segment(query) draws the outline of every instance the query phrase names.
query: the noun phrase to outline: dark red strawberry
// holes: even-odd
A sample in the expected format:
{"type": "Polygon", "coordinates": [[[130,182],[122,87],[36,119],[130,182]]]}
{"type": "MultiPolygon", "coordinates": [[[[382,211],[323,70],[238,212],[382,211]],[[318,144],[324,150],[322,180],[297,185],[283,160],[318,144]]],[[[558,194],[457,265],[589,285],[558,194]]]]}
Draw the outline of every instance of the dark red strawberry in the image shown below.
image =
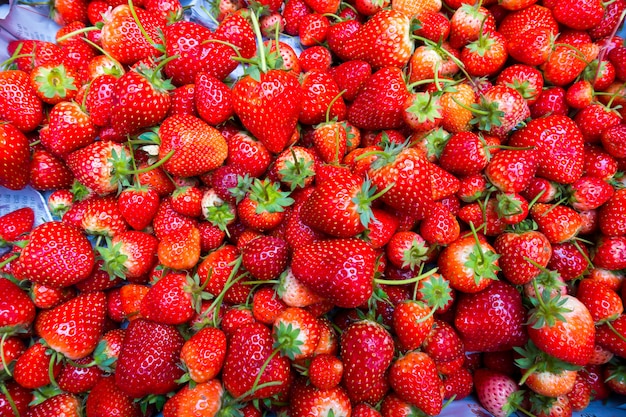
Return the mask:
{"type": "Polygon", "coordinates": [[[30,173],[29,168],[30,155],[28,139],[17,127],[10,123],[0,123],[0,186],[14,190],[18,190],[22,189],[28,185],[30,173]]]}

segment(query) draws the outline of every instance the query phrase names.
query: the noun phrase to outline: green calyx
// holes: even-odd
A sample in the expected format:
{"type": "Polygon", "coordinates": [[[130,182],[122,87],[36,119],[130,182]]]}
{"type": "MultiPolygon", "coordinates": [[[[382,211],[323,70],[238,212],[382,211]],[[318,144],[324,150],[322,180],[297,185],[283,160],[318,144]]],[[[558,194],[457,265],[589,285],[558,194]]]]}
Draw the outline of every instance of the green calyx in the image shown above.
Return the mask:
{"type": "Polygon", "coordinates": [[[436,100],[434,100],[433,94],[425,92],[420,92],[413,95],[413,100],[410,106],[406,110],[407,112],[416,117],[419,123],[431,122],[441,117],[441,107],[436,100]]]}
{"type": "Polygon", "coordinates": [[[274,335],[274,341],[273,348],[278,350],[285,356],[292,360],[294,360],[296,356],[302,353],[301,346],[303,345],[303,341],[299,339],[301,331],[299,328],[295,328],[291,323],[287,324],[280,322],[277,326],[274,335]]]}
{"type": "Polygon", "coordinates": [[[106,237],[106,246],[99,246],[95,249],[98,251],[100,257],[103,261],[102,270],[108,273],[109,276],[112,280],[118,277],[125,280],[125,274],[127,270],[125,264],[128,259],[128,256],[122,253],[123,244],[120,242],[113,244],[110,238],[106,237]]]}
{"type": "Polygon", "coordinates": [[[286,158],[284,162],[285,167],[278,172],[282,181],[290,186],[291,192],[297,188],[304,188],[308,179],[315,175],[315,173],[312,168],[313,166],[313,160],[308,160],[304,158],[299,158],[293,149],[291,149],[291,158],[286,158]]]}
{"type": "Polygon", "coordinates": [[[371,221],[375,220],[375,217],[372,211],[371,206],[373,202],[389,190],[394,185],[392,184],[377,193],[375,187],[368,178],[363,183],[359,192],[355,196],[352,201],[356,206],[356,210],[359,215],[361,224],[367,229],[371,221]]]}
{"type": "Polygon", "coordinates": [[[505,113],[499,109],[499,105],[497,101],[488,100],[481,96],[480,102],[476,104],[472,104],[470,109],[474,115],[473,119],[469,122],[472,124],[477,125],[478,129],[484,131],[490,131],[492,128],[502,126],[502,120],[505,115],[505,113]]]}
{"type": "Polygon", "coordinates": [[[289,192],[280,191],[280,184],[267,179],[262,180],[255,178],[250,188],[249,198],[257,204],[256,209],[256,214],[283,212],[285,208],[294,203],[294,200],[289,196],[289,192]]]}
{"type": "Polygon", "coordinates": [[[64,65],[62,64],[51,68],[47,67],[40,67],[36,70],[37,74],[34,79],[38,85],[38,91],[44,95],[47,98],[51,99],[56,97],[63,98],[67,97],[69,92],[77,90],[74,77],[68,74],[64,65]]]}
{"type": "Polygon", "coordinates": [[[497,280],[497,272],[501,269],[497,266],[496,261],[501,256],[490,250],[484,251],[473,224],[474,223],[470,223],[471,231],[475,240],[475,244],[473,250],[469,255],[468,260],[464,265],[465,266],[473,271],[475,282],[477,285],[483,278],[497,280]]]}

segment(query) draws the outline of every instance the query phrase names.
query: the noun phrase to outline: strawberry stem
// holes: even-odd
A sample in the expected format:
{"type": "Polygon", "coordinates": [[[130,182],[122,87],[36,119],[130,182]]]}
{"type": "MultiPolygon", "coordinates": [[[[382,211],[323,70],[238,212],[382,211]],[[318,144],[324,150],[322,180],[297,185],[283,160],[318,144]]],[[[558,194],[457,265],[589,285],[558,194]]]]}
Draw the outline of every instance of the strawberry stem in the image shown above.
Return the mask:
{"type": "Polygon", "coordinates": [[[607,321],[606,324],[613,333],[622,341],[626,343],[626,337],[619,332],[613,325],[610,321],[607,321]]]}
{"type": "Polygon", "coordinates": [[[6,259],[4,261],[0,262],[0,269],[1,269],[8,264],[19,257],[19,255],[18,254],[14,254],[6,259]]]}
{"type": "Polygon", "coordinates": [[[128,0],[128,2],[129,10],[132,16],[140,31],[144,37],[151,45],[155,45],[155,43],[145,29],[141,23],[135,10],[134,5],[132,0],[128,0]]]}
{"type": "Polygon", "coordinates": [[[8,377],[12,377],[12,373],[6,361],[6,358],[4,350],[4,346],[6,341],[9,336],[9,333],[3,333],[2,338],[0,341],[0,358],[2,362],[3,369],[8,376],[8,377]]]}
{"type": "Polygon", "coordinates": [[[265,73],[268,69],[265,54],[263,39],[259,24],[258,18],[254,10],[250,9],[250,17],[255,35],[257,39],[258,48],[259,48],[260,63],[260,67],[261,71],[265,73]]]}
{"type": "Polygon", "coordinates": [[[59,44],[66,40],[67,40],[72,37],[79,34],[86,33],[97,30],[101,30],[101,29],[95,26],[89,26],[75,30],[60,37],[55,40],[59,44]]]}
{"type": "Polygon", "coordinates": [[[396,280],[374,279],[374,282],[378,284],[391,285],[402,285],[415,283],[432,275],[437,272],[437,268],[435,268],[430,270],[425,273],[418,275],[415,277],[402,280],[396,280]]]}

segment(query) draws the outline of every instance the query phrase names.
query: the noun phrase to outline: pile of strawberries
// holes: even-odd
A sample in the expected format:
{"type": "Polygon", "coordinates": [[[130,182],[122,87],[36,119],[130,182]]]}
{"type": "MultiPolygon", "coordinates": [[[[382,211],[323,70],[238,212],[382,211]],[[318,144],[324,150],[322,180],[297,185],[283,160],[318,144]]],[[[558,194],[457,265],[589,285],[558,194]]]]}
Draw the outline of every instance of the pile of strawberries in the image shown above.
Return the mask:
{"type": "Polygon", "coordinates": [[[626,14],[626,0],[486,0],[481,2],[444,0],[217,0],[203,9],[215,30],[188,20],[178,0],[55,0],[54,17],[61,25],[55,43],[25,39],[9,44],[10,59],[0,73],[0,185],[16,191],[28,186],[45,193],[56,220],[34,227],[34,212],[28,206],[0,217],[0,237],[8,249],[0,260],[0,416],[55,417],[217,416],[366,417],[436,416],[447,403],[473,394],[493,416],[504,417],[518,411],[535,416],[567,416],[615,393],[626,394],[626,284],[626,45],[616,34],[626,14]],[[298,38],[302,52],[285,43],[285,34],[298,38]]]}

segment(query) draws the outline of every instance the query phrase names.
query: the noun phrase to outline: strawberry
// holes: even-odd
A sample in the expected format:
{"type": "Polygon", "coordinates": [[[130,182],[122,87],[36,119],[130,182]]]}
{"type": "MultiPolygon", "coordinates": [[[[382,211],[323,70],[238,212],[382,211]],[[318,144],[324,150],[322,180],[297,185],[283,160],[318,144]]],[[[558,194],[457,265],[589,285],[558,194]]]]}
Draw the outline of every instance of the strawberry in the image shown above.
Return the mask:
{"type": "Polygon", "coordinates": [[[0,246],[6,246],[16,241],[31,231],[34,224],[34,212],[32,208],[28,207],[24,207],[12,211],[0,217],[0,246]]]}
{"type": "Polygon", "coordinates": [[[68,166],[78,181],[97,194],[102,195],[109,194],[119,189],[117,180],[123,178],[129,167],[129,157],[126,149],[123,145],[113,142],[97,141],[88,145],[69,154],[66,160],[68,166]]]}
{"type": "Polygon", "coordinates": [[[197,383],[201,383],[209,381],[219,374],[225,358],[227,347],[227,343],[225,333],[220,329],[211,327],[207,327],[200,330],[184,343],[181,352],[181,360],[188,374],[188,378],[197,383]]]}
{"type": "Polygon", "coordinates": [[[537,297],[530,297],[533,307],[530,311],[528,333],[532,341],[543,351],[565,362],[577,365],[583,365],[588,363],[593,351],[595,332],[593,319],[587,308],[575,297],[568,295],[557,296],[550,299],[549,293],[545,292],[537,297]]]}
{"type": "Polygon", "coordinates": [[[300,43],[304,46],[314,46],[323,43],[326,39],[330,25],[329,19],[325,16],[317,13],[312,13],[302,17],[299,27],[299,33],[300,43]]]}
{"type": "Polygon", "coordinates": [[[341,335],[341,359],[344,365],[343,385],[346,389],[351,401],[357,403],[363,401],[376,403],[383,398],[389,387],[386,377],[386,373],[393,359],[394,346],[391,334],[381,325],[368,319],[352,323],[341,335]]]}
{"type": "Polygon", "coordinates": [[[364,82],[348,111],[348,121],[357,128],[372,130],[393,129],[401,127],[403,123],[404,103],[410,95],[403,80],[401,71],[394,67],[386,67],[377,71],[364,82]]]}
{"type": "Polygon", "coordinates": [[[67,393],[63,393],[44,400],[44,401],[39,404],[34,406],[29,410],[28,415],[34,417],[64,416],[69,417],[81,417],[81,404],[78,397],[67,393]]]}
{"type": "Polygon", "coordinates": [[[327,389],[320,389],[308,384],[302,380],[295,381],[290,391],[290,398],[289,411],[293,417],[311,415],[320,412],[339,417],[340,416],[346,417],[351,415],[352,408],[350,400],[344,388],[340,386],[327,389]]]}
{"type": "Polygon", "coordinates": [[[381,192],[376,193],[376,188],[372,186],[370,182],[351,174],[339,176],[334,176],[320,183],[308,197],[302,206],[300,213],[301,220],[307,225],[317,230],[332,236],[343,238],[353,237],[359,233],[363,232],[374,219],[370,205],[374,199],[380,196],[381,192]]]}
{"type": "Polygon", "coordinates": [[[42,147],[34,150],[31,157],[30,166],[30,186],[34,189],[40,191],[67,189],[71,187],[74,177],[71,171],[63,161],[42,147]]]}
{"type": "Polygon", "coordinates": [[[0,287],[2,291],[6,296],[0,304],[2,313],[0,316],[0,328],[2,328],[4,333],[11,334],[14,332],[18,332],[28,329],[35,319],[35,306],[29,297],[27,293],[22,290],[19,286],[9,279],[0,278],[0,287]]]}
{"type": "Polygon", "coordinates": [[[297,79],[287,72],[275,69],[268,69],[262,60],[261,73],[256,79],[249,75],[240,79],[233,88],[233,104],[235,112],[245,127],[272,153],[280,153],[292,140],[300,112],[302,100],[302,91],[297,79]],[[280,119],[275,115],[281,115],[280,119]]]}
{"type": "Polygon", "coordinates": [[[3,104],[0,114],[1,119],[11,123],[18,129],[23,132],[27,132],[32,131],[40,125],[43,119],[43,115],[42,102],[37,96],[29,81],[29,75],[25,72],[18,70],[8,70],[0,72],[0,99],[3,104]]]}
{"type": "Polygon", "coordinates": [[[208,254],[200,264],[197,271],[202,283],[207,281],[205,291],[217,297],[220,293],[224,292],[224,301],[235,304],[240,303],[244,303],[251,292],[250,286],[235,282],[244,273],[240,269],[239,252],[235,246],[227,244],[208,254]]]}
{"type": "Polygon", "coordinates": [[[87,397],[86,404],[86,413],[91,417],[106,417],[114,415],[122,415],[130,417],[137,417],[141,416],[140,408],[138,403],[134,402],[132,398],[123,393],[115,384],[115,376],[107,376],[101,378],[92,389],[87,397]]]}
{"type": "Polygon", "coordinates": [[[552,11],[556,21],[570,28],[580,30],[585,30],[590,29],[596,26],[601,22],[604,11],[602,2],[594,0],[577,1],[565,0],[556,0],[552,11]]]}
{"type": "Polygon", "coordinates": [[[437,415],[441,412],[443,396],[443,384],[438,374],[435,363],[430,356],[423,352],[412,351],[394,361],[389,370],[389,381],[391,386],[400,398],[417,407],[427,415],[437,415]]]}
{"type": "Polygon", "coordinates": [[[32,391],[21,386],[14,381],[7,381],[0,392],[0,414],[10,416],[11,414],[26,415],[29,409],[29,404],[32,399],[32,391]]]}
{"type": "Polygon", "coordinates": [[[541,272],[540,267],[546,267],[552,255],[552,248],[550,243],[546,236],[539,232],[535,231],[528,231],[520,233],[504,233],[498,236],[494,243],[494,249],[500,256],[499,261],[499,265],[505,278],[511,283],[516,285],[520,285],[528,283],[541,272]]]}
{"type": "Polygon", "coordinates": [[[91,390],[96,383],[103,375],[103,371],[98,367],[94,366],[93,357],[87,356],[77,360],[76,359],[75,364],[65,363],[56,380],[60,388],[65,392],[72,394],[78,394],[85,393],[91,390]]]}
{"type": "Polygon", "coordinates": [[[603,322],[612,320],[620,316],[623,312],[623,302],[616,292],[603,282],[590,279],[584,279],[580,281],[576,295],[576,297],[586,306],[595,322],[603,322]]]}
{"type": "MultiPolygon", "coordinates": [[[[279,298],[277,292],[271,287],[263,287],[255,291],[252,300],[252,313],[256,321],[269,325],[273,325],[279,315],[280,314],[287,309],[287,305],[279,298]]],[[[289,335],[287,335],[286,343],[289,342],[289,335]]],[[[279,348],[278,344],[276,347],[279,348]]]]}
{"type": "Polygon", "coordinates": [[[174,153],[163,166],[170,174],[186,177],[199,175],[218,167],[226,160],[227,152],[227,146],[226,141],[217,129],[210,126],[200,119],[190,115],[177,115],[166,118],[162,123],[159,130],[159,135],[161,139],[161,145],[159,149],[159,159],[164,159],[170,153],[174,153]]]}
{"type": "Polygon", "coordinates": [[[118,209],[116,199],[112,196],[103,197],[95,196],[75,203],[63,216],[62,221],[66,223],[81,229],[87,234],[108,236],[113,237],[121,233],[125,232],[128,228],[118,209]]]}
{"type": "Polygon", "coordinates": [[[106,310],[104,292],[93,292],[80,295],[52,309],[40,313],[35,323],[35,328],[38,334],[44,339],[48,346],[70,359],[80,359],[92,353],[103,333],[106,310]]]}
{"type": "Polygon", "coordinates": [[[271,168],[270,173],[276,177],[282,184],[288,187],[293,191],[297,188],[305,188],[312,184],[315,176],[315,156],[313,152],[307,148],[299,146],[293,146],[284,151],[276,157],[271,168]]]}
{"type": "Polygon", "coordinates": [[[16,126],[10,123],[2,123],[0,126],[0,160],[2,163],[0,166],[0,186],[15,190],[19,190],[24,188],[28,185],[30,176],[29,165],[30,156],[28,139],[16,126]]]}
{"type": "Polygon", "coordinates": [[[614,126],[609,127],[604,130],[601,135],[601,140],[604,150],[612,156],[616,158],[625,158],[626,156],[624,149],[626,133],[626,124],[621,123],[614,126]]]}
{"type": "Polygon", "coordinates": [[[408,63],[412,50],[412,43],[410,39],[410,20],[409,16],[400,11],[392,10],[380,10],[369,19],[348,41],[346,47],[350,51],[351,59],[363,60],[367,62],[375,69],[390,67],[402,68],[408,63]]]}
{"type": "Polygon", "coordinates": [[[626,258],[623,251],[626,245],[626,236],[609,237],[605,236],[600,236],[596,243],[595,252],[593,258],[594,265],[605,269],[616,270],[623,269],[626,265],[626,258]]]}
{"type": "Polygon", "coordinates": [[[123,189],[118,196],[118,208],[122,216],[131,228],[138,230],[143,230],[151,223],[159,207],[159,197],[157,192],[153,188],[141,187],[131,187],[123,189]]]}
{"type": "MultiPolygon", "coordinates": [[[[465,45],[461,52],[461,61],[470,75],[475,76],[491,76],[496,74],[502,68],[508,57],[505,38],[498,32],[485,32],[481,33],[478,39],[465,45]]],[[[451,32],[451,43],[454,32],[451,32]]]]}
{"type": "Polygon", "coordinates": [[[498,261],[499,255],[496,254],[492,246],[483,238],[470,236],[462,236],[457,240],[446,247],[441,253],[437,261],[440,271],[444,278],[450,281],[450,286],[460,291],[472,293],[478,292],[490,286],[496,277],[496,272],[499,271],[498,261]]]}
{"type": "Polygon", "coordinates": [[[29,241],[21,252],[20,257],[14,262],[17,269],[14,274],[21,279],[26,279],[53,287],[65,287],[76,283],[88,277],[94,267],[95,261],[94,252],[87,238],[76,228],[67,224],[59,222],[46,222],[34,228],[29,237],[29,241]]]}
{"type": "Polygon", "coordinates": [[[338,65],[331,68],[330,72],[341,91],[346,90],[342,97],[347,101],[353,101],[356,97],[363,83],[371,76],[372,72],[371,66],[366,61],[360,60],[355,60],[351,61],[343,62],[338,65]]]}
{"type": "Polygon", "coordinates": [[[454,134],[448,139],[443,148],[439,157],[439,164],[445,170],[455,175],[462,176],[467,176],[480,173],[488,165],[489,159],[488,147],[484,140],[476,134],[472,132],[459,132],[454,134]]]}
{"type": "Polygon", "coordinates": [[[280,352],[291,360],[298,360],[312,356],[319,343],[321,335],[321,327],[316,317],[304,309],[296,307],[288,307],[279,313],[273,323],[272,334],[274,341],[274,347],[280,350],[280,352]]]}
{"type": "Polygon", "coordinates": [[[471,122],[477,124],[479,129],[485,131],[491,135],[502,137],[507,136],[510,132],[521,124],[530,116],[530,112],[527,102],[521,94],[513,88],[506,85],[497,84],[485,90],[476,108],[476,116],[471,122]]]}
{"type": "Polygon", "coordinates": [[[89,116],[77,103],[62,101],[55,105],[50,112],[48,127],[48,131],[46,135],[41,135],[41,140],[44,147],[57,156],[64,158],[72,152],[85,147],[95,141],[97,135],[97,131],[89,116]]]}
{"type": "Polygon", "coordinates": [[[238,328],[230,339],[229,346],[222,371],[222,379],[225,387],[232,396],[245,399],[266,398],[285,391],[288,387],[290,381],[289,368],[289,360],[285,356],[272,356],[272,345],[273,341],[270,329],[258,322],[244,325],[238,328]],[[270,381],[275,383],[269,385],[270,381]]]}
{"type": "Polygon", "coordinates": [[[551,243],[561,243],[569,240],[575,237],[582,225],[582,220],[579,214],[574,210],[567,206],[562,206],[558,205],[554,206],[548,204],[536,203],[530,210],[530,214],[533,220],[538,224],[540,232],[544,234],[551,243]]]}
{"type": "Polygon", "coordinates": [[[510,150],[504,149],[496,153],[489,162],[484,172],[490,182],[503,192],[508,193],[518,193],[526,189],[535,175],[538,164],[535,150],[510,150]]]}
{"type": "Polygon", "coordinates": [[[419,269],[419,267],[430,260],[429,253],[429,249],[428,245],[423,237],[417,233],[412,231],[399,231],[392,236],[385,248],[386,255],[389,262],[399,268],[409,268],[414,271],[419,269]]]}
{"type": "Polygon", "coordinates": [[[524,326],[526,317],[520,294],[514,287],[501,281],[496,281],[486,289],[478,293],[460,295],[457,301],[454,322],[455,326],[462,338],[465,348],[469,351],[500,351],[523,345],[527,338],[524,326]],[[484,328],[494,329],[488,338],[484,336],[484,328]]]}
{"type": "Polygon", "coordinates": [[[245,268],[255,279],[263,281],[275,279],[284,271],[288,264],[289,250],[287,242],[278,237],[268,236],[260,236],[255,238],[245,245],[242,250],[242,263],[245,268]]]}
{"type": "Polygon", "coordinates": [[[89,89],[86,94],[85,103],[85,108],[90,116],[93,124],[97,126],[106,127],[110,122],[112,97],[114,86],[117,80],[115,76],[108,74],[102,74],[93,79],[89,89]]]}
{"type": "Polygon", "coordinates": [[[165,267],[177,270],[184,270],[193,268],[198,263],[200,256],[200,233],[197,227],[193,226],[187,226],[179,229],[160,237],[157,250],[158,261],[165,267]]]}
{"type": "Polygon", "coordinates": [[[108,273],[110,277],[118,276],[124,278],[139,278],[148,273],[155,263],[158,241],[154,236],[143,232],[135,231],[126,231],[114,236],[111,240],[107,242],[107,247],[98,247],[97,249],[104,262],[103,269],[108,273]]]}
{"type": "MultiPolygon", "coordinates": [[[[271,154],[266,146],[261,142],[257,140],[242,130],[227,139],[228,147],[228,156],[225,164],[232,166],[239,166],[243,172],[241,175],[248,174],[252,177],[259,177],[269,168],[271,161],[271,154]]],[[[235,201],[232,198],[222,193],[222,199],[235,201]]]]}
{"type": "Polygon", "coordinates": [[[520,408],[523,398],[523,394],[515,380],[506,374],[482,368],[475,371],[474,376],[474,383],[479,402],[488,411],[497,417],[505,417],[510,415],[520,408]]]}
{"type": "Polygon", "coordinates": [[[373,248],[363,241],[353,238],[351,239],[336,239],[324,241],[318,241],[296,248],[293,254],[291,266],[294,276],[317,294],[327,299],[338,306],[347,308],[359,306],[370,298],[373,291],[373,279],[376,254],[373,248]]]}
{"type": "Polygon", "coordinates": [[[223,80],[236,68],[237,62],[231,59],[236,56],[234,50],[229,46],[212,41],[218,38],[212,31],[196,22],[180,21],[166,27],[165,34],[165,50],[168,56],[177,57],[165,65],[165,73],[176,86],[193,83],[199,73],[204,73],[214,77],[219,80],[223,80]],[[206,59],[209,55],[213,59],[206,59]]]}
{"type": "Polygon", "coordinates": [[[174,327],[141,319],[137,319],[130,322],[128,326],[120,354],[117,362],[115,376],[115,383],[124,394],[134,398],[140,398],[149,394],[165,394],[177,387],[176,379],[182,376],[183,372],[177,365],[184,342],[183,338],[174,327]]]}
{"type": "Polygon", "coordinates": [[[224,389],[221,383],[217,378],[212,380],[198,384],[186,385],[168,399],[163,408],[163,417],[189,417],[201,414],[210,415],[218,415],[220,411],[226,412],[227,408],[222,406],[224,394],[224,389]]]}
{"type": "Polygon", "coordinates": [[[626,212],[624,208],[624,204],[626,201],[626,191],[623,189],[618,189],[600,209],[598,216],[599,227],[602,233],[608,236],[622,236],[626,235],[626,212]]]}
{"type": "Polygon", "coordinates": [[[346,107],[343,99],[340,95],[340,91],[332,76],[328,72],[314,70],[304,74],[302,82],[302,93],[303,91],[301,112],[299,118],[299,123],[314,125],[325,121],[334,120],[343,121],[346,116],[346,107]]]}
{"type": "Polygon", "coordinates": [[[129,5],[121,4],[113,9],[106,17],[101,31],[102,47],[109,55],[122,64],[131,65],[146,58],[159,55],[157,47],[160,41],[159,32],[164,25],[164,21],[149,11],[129,5]],[[143,35],[139,25],[143,28],[148,37],[143,35]],[[137,15],[137,20],[133,15],[133,11],[137,15]]]}
{"type": "Polygon", "coordinates": [[[137,68],[127,72],[118,79],[113,88],[111,99],[111,125],[115,132],[120,135],[133,134],[143,128],[151,127],[164,119],[169,109],[171,100],[169,92],[173,88],[170,82],[162,79],[160,69],[141,64],[137,68]]]}
{"type": "Polygon", "coordinates": [[[240,221],[247,227],[257,231],[263,231],[272,230],[279,226],[283,221],[285,217],[285,211],[294,201],[287,192],[280,191],[280,184],[267,179],[263,180],[255,179],[250,187],[250,190],[237,207],[237,213],[240,221]]]}
{"type": "Polygon", "coordinates": [[[234,115],[232,92],[225,84],[211,74],[204,72],[196,73],[195,81],[194,102],[199,116],[207,123],[211,126],[215,126],[224,122],[234,115]]]}
{"type": "Polygon", "coordinates": [[[319,45],[315,45],[301,52],[299,59],[302,71],[306,72],[314,70],[329,72],[332,61],[332,56],[329,50],[325,47],[319,45]]]}
{"type": "Polygon", "coordinates": [[[393,328],[399,340],[400,345],[403,349],[410,350],[418,349],[426,338],[434,322],[430,308],[424,303],[419,301],[407,300],[395,306],[393,314],[393,328]]]}
{"type": "Polygon", "coordinates": [[[515,132],[511,137],[508,145],[518,147],[535,147],[538,159],[537,175],[547,179],[565,184],[572,183],[582,175],[583,161],[583,139],[580,130],[572,120],[565,116],[552,115],[539,119],[533,119],[523,128],[515,132]]]}
{"type": "Polygon", "coordinates": [[[320,354],[312,358],[309,366],[308,373],[310,383],[316,388],[324,390],[334,388],[340,384],[343,374],[343,364],[339,358],[330,354],[320,354]]]}
{"type": "Polygon", "coordinates": [[[17,360],[13,369],[13,378],[20,386],[30,389],[38,389],[51,383],[51,377],[56,378],[62,367],[61,363],[56,361],[51,351],[44,345],[43,340],[39,339],[34,342],[17,360]]]}

